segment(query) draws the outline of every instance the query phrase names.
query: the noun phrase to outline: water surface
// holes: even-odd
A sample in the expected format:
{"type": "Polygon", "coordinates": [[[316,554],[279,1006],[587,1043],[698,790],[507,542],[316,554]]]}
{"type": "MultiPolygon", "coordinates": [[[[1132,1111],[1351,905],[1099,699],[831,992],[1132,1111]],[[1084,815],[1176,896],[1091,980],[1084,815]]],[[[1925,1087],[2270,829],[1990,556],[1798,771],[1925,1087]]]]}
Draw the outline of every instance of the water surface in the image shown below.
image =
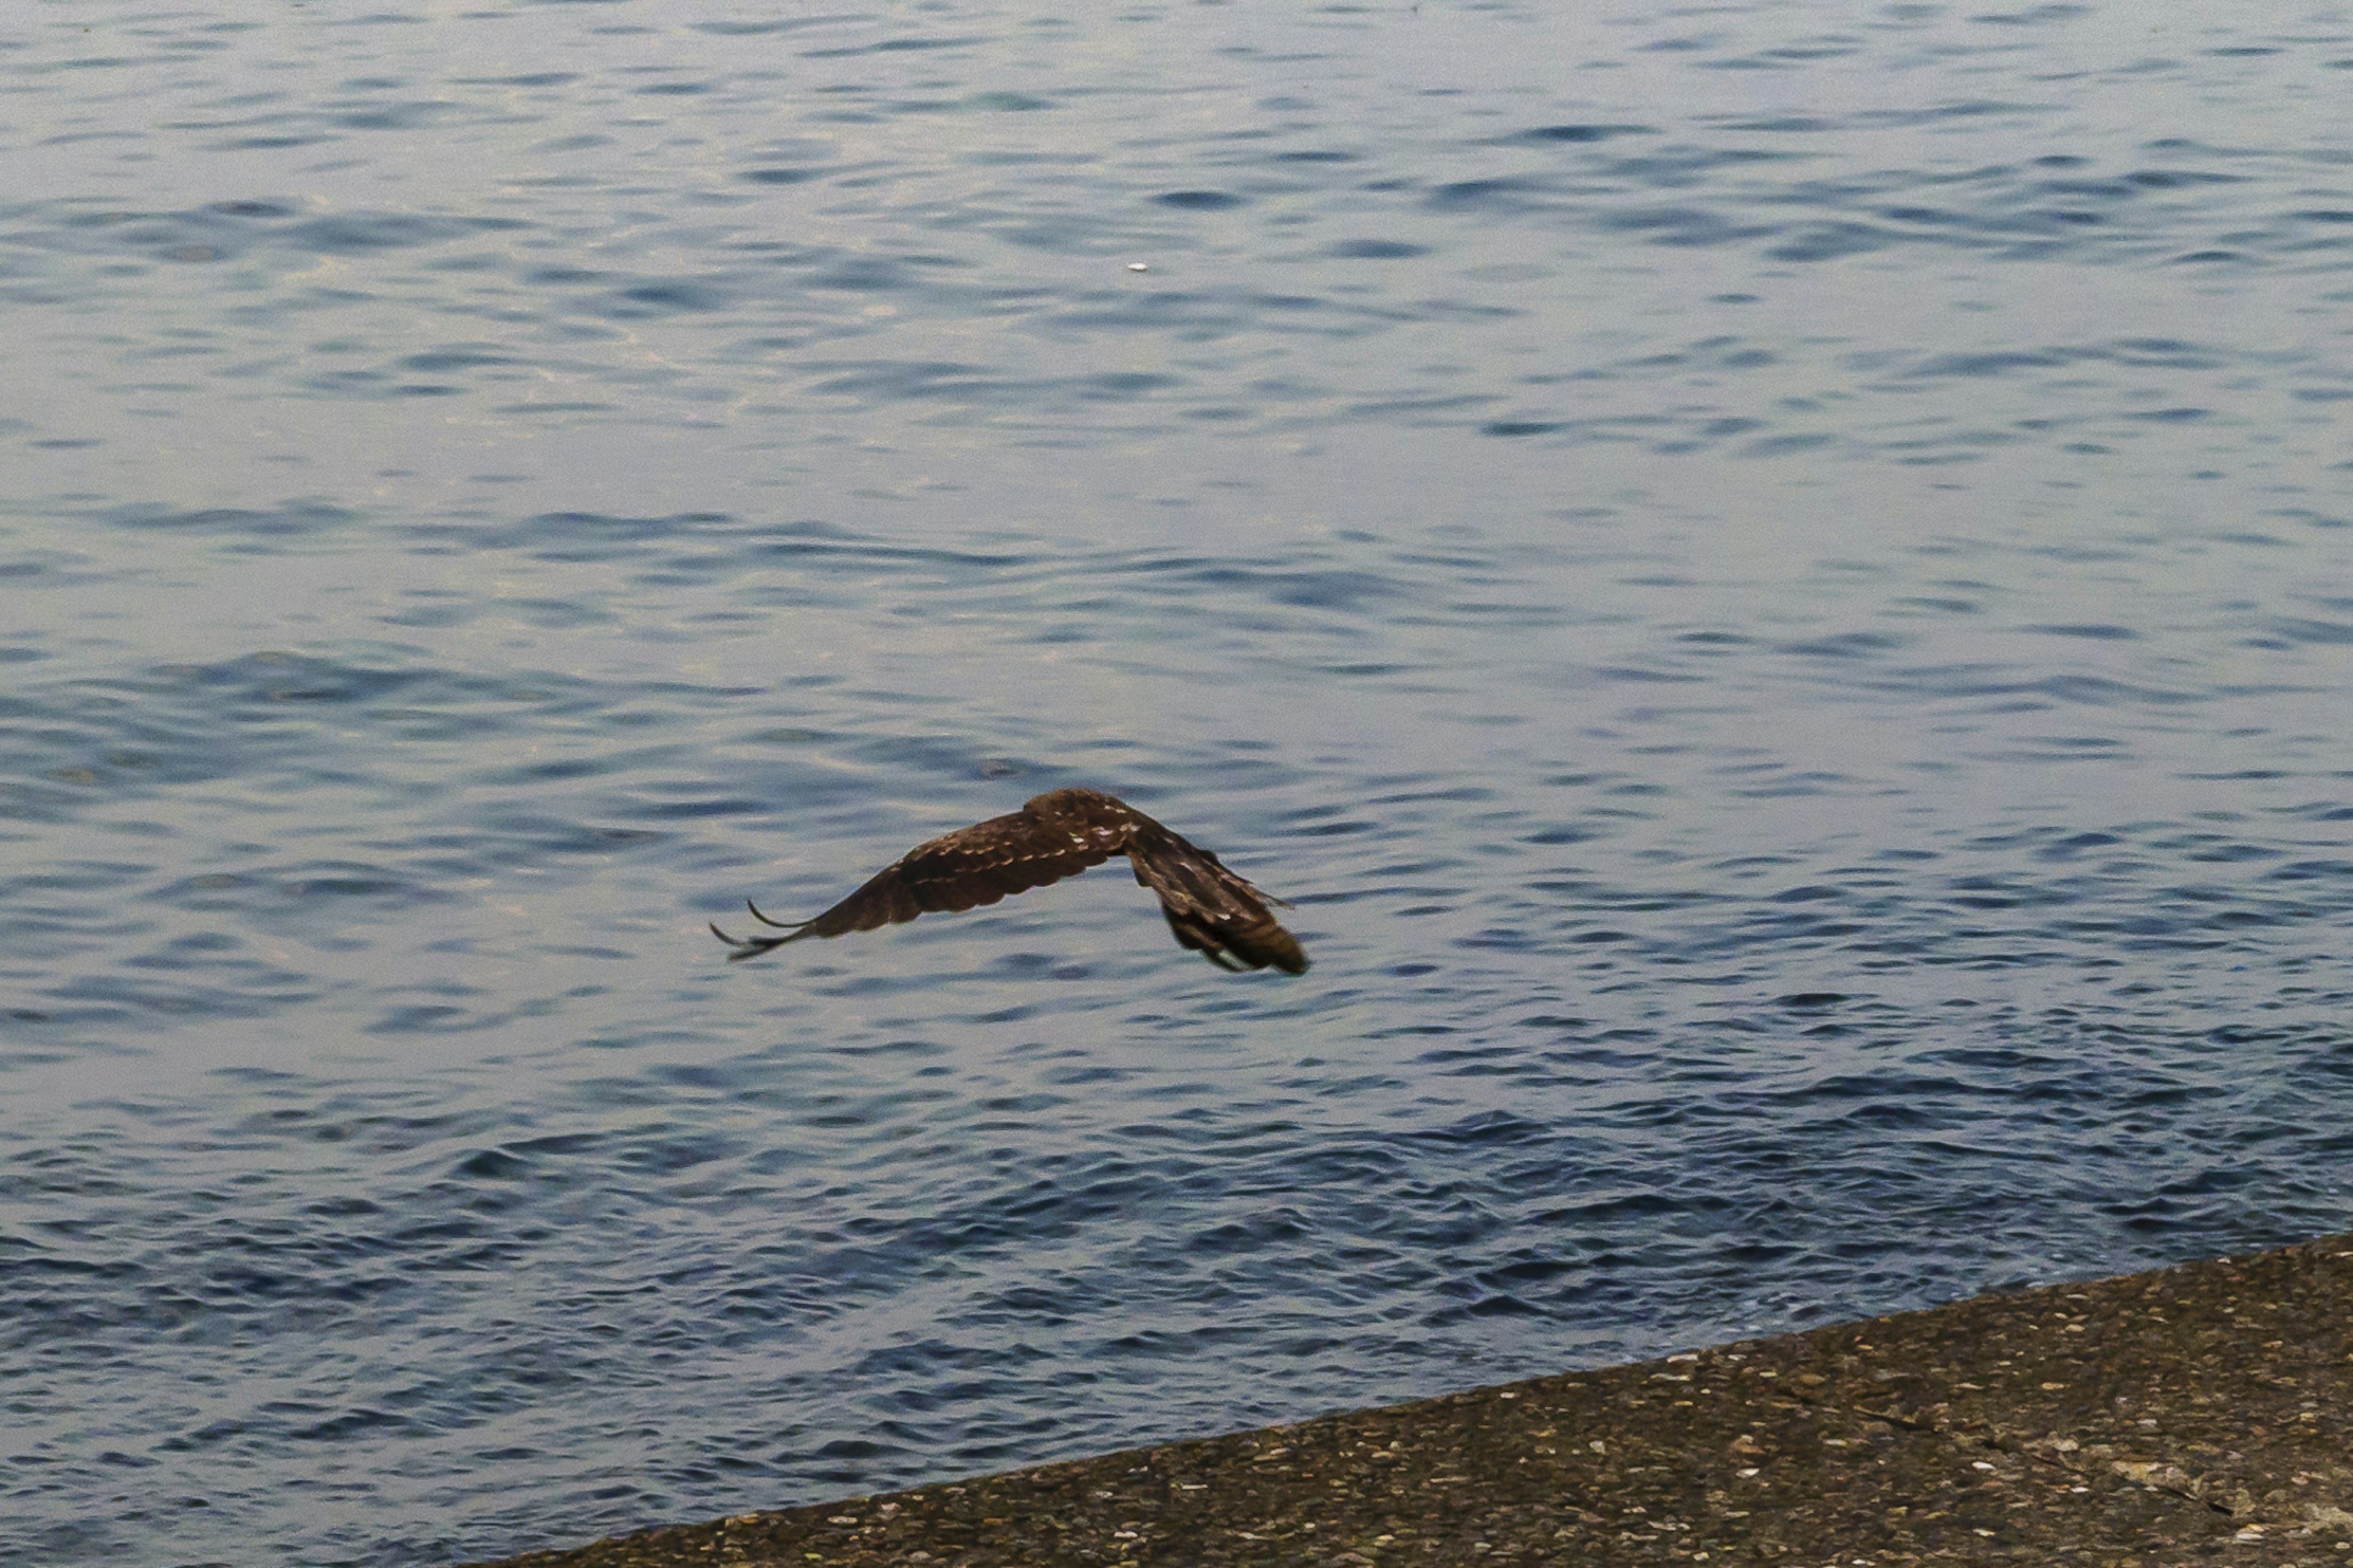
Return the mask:
{"type": "Polygon", "coordinates": [[[0,545],[0,1561],[429,1564],[1261,1423],[2352,1227],[2353,1046],[2342,934],[2353,902],[2350,550],[2353,12],[1902,5],[1131,7],[1115,19],[964,3],[792,16],[613,3],[102,11],[50,0],[0,26],[0,301],[11,343],[0,545]],[[726,966],[702,924],[741,906],[809,914],[915,841],[1073,782],[1115,789],[1294,901],[1311,974],[1226,976],[1174,947],[1143,892],[1110,870],[980,913],[726,966]]]}

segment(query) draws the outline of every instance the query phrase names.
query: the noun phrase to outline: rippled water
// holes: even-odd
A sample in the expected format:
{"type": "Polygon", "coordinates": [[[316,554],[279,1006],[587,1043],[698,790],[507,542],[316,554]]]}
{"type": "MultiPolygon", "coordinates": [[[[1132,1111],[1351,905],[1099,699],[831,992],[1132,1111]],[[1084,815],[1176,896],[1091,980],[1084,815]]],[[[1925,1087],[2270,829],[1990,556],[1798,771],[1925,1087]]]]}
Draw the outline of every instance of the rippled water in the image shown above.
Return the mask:
{"type": "Polygon", "coordinates": [[[1241,1426],[2353,1226],[2353,992],[2343,973],[2353,896],[2353,439],[2352,11],[2093,5],[1129,7],[1115,17],[956,3],[803,16],[661,5],[209,5],[138,12],[47,0],[0,22],[0,300],[9,339],[0,622],[0,1560],[425,1564],[1241,1426]],[[702,924],[741,904],[811,913],[919,837],[1080,781],[1119,790],[1295,902],[1311,974],[1226,976],[1172,946],[1143,892],[1111,870],[993,910],[728,967],[702,924]]]}

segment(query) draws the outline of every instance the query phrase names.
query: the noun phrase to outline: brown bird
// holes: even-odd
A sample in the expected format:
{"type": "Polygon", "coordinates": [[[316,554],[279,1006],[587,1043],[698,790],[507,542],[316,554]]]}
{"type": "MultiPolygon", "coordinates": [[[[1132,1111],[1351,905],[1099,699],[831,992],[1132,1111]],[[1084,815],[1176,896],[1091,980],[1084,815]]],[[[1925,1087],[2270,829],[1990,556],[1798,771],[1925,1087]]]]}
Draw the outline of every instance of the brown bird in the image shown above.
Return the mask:
{"type": "Polygon", "coordinates": [[[965,910],[1071,876],[1125,852],[1137,881],[1155,892],[1177,943],[1233,972],[1274,966],[1294,974],[1305,973],[1309,963],[1297,941],[1275,920],[1267,904],[1289,905],[1261,891],[1207,851],[1107,793],[1073,787],[1037,795],[1018,810],[920,844],[820,916],[803,922],[775,921],[746,900],[754,918],[791,934],[736,939],[712,923],[711,928],[737,962],[807,937],[831,937],[910,921],[925,912],[965,910]]]}

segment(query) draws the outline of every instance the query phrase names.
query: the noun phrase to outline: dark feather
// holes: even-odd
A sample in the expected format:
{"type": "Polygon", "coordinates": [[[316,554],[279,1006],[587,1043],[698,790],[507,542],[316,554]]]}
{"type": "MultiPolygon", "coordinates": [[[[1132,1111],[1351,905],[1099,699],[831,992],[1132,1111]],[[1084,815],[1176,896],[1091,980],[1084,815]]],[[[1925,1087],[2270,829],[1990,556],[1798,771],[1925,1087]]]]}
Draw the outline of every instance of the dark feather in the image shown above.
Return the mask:
{"type": "Polygon", "coordinates": [[[1273,900],[1204,849],[1106,793],[1067,788],[1034,797],[1019,811],[942,836],[915,847],[830,909],[807,922],[777,922],[748,904],[754,918],[789,934],[737,939],[712,925],[736,962],[807,937],[830,937],[911,921],[922,913],[965,911],[1067,878],[1125,852],[1139,884],[1155,891],[1178,943],[1228,969],[1277,968],[1302,974],[1309,965],[1302,948],[1267,908],[1273,900]]]}

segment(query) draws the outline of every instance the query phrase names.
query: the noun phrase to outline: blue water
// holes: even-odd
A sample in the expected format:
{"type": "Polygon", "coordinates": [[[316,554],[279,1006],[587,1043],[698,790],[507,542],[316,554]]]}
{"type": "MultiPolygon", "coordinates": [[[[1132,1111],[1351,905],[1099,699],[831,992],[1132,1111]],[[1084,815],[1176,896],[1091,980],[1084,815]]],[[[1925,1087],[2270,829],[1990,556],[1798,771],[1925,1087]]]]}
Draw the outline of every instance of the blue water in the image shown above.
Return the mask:
{"type": "Polygon", "coordinates": [[[2353,1227],[2353,9],[2052,5],[1125,7],[1116,16],[956,2],[829,12],[608,3],[109,6],[27,0],[0,24],[0,1562],[426,1565],[1261,1423],[2353,1227]],[[814,912],[920,838],[1071,782],[1115,789],[1294,902],[1310,974],[1228,976],[1174,947],[1144,893],[1113,868],[996,908],[727,966],[707,920],[814,912]]]}

